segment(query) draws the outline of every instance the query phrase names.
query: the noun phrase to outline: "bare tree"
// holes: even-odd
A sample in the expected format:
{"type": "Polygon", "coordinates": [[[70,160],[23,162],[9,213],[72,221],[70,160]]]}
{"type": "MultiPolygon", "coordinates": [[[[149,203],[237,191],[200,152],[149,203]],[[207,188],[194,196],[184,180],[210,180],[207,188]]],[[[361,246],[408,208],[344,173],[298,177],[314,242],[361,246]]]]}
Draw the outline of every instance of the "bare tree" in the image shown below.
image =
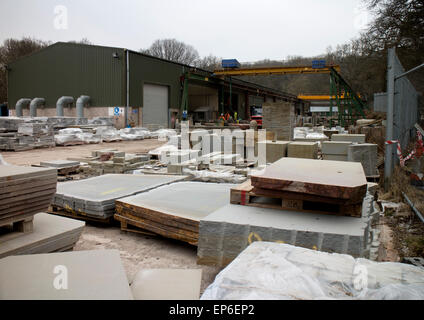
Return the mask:
{"type": "Polygon", "coordinates": [[[7,101],[7,88],[6,69],[8,64],[18,59],[19,58],[30,54],[41,49],[41,48],[46,47],[50,43],[41,40],[30,38],[25,37],[20,40],[11,38],[4,41],[2,46],[0,46],[0,103],[6,101],[7,101]]]}
{"type": "Polygon", "coordinates": [[[191,65],[195,65],[199,59],[199,55],[196,49],[192,46],[179,41],[175,39],[161,39],[156,41],[146,50],[140,50],[141,52],[157,57],[185,64],[191,65]]]}
{"type": "Polygon", "coordinates": [[[205,57],[204,57],[197,62],[196,65],[198,68],[204,69],[209,71],[213,71],[219,68],[221,64],[221,61],[222,59],[213,55],[209,55],[205,57]]]}
{"type": "Polygon", "coordinates": [[[82,38],[80,41],[72,40],[67,42],[71,43],[82,44],[93,45],[93,43],[86,38],[82,38]]]}

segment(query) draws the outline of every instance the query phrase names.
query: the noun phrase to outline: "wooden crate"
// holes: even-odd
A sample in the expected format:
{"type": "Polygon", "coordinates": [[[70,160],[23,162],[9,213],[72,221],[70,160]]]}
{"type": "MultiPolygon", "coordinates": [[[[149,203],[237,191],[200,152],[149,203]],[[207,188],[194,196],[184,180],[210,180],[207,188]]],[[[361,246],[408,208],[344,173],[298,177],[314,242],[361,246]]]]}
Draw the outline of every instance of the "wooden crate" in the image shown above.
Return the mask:
{"type": "Polygon", "coordinates": [[[342,199],[327,198],[323,197],[305,194],[262,189],[253,187],[250,180],[249,180],[236,187],[231,189],[231,194],[230,203],[235,204],[253,206],[257,207],[306,212],[323,214],[340,215],[346,216],[361,217],[362,213],[362,204],[351,204],[342,199]]]}

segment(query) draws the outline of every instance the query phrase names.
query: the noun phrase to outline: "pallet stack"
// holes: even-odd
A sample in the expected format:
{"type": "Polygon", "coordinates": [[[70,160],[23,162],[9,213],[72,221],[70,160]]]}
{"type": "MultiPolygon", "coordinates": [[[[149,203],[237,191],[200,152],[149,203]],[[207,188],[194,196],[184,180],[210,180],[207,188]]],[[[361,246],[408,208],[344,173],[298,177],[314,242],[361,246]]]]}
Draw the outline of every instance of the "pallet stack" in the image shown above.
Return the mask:
{"type": "Polygon", "coordinates": [[[48,206],[56,191],[57,177],[57,173],[56,169],[46,168],[24,167],[7,165],[0,165],[0,227],[6,225],[17,224],[18,228],[32,230],[32,220],[34,214],[47,210],[48,206]]]}
{"type": "Polygon", "coordinates": [[[199,238],[199,226],[200,220],[219,208],[228,204],[230,189],[236,186],[232,184],[220,183],[188,182],[179,182],[162,186],[141,194],[116,200],[116,210],[115,219],[121,222],[121,230],[126,231],[134,231],[153,233],[169,238],[187,242],[196,246],[199,238]]]}
{"type": "Polygon", "coordinates": [[[251,181],[246,182],[231,190],[231,203],[251,206],[308,212],[361,217],[363,199],[366,195],[367,183],[361,163],[336,161],[320,161],[305,159],[282,158],[266,168],[262,175],[251,175],[251,181]]]}
{"type": "Polygon", "coordinates": [[[36,148],[51,147],[55,146],[54,140],[53,127],[42,119],[25,119],[9,117],[0,118],[0,150],[15,151],[19,151],[30,150],[36,148]]]}

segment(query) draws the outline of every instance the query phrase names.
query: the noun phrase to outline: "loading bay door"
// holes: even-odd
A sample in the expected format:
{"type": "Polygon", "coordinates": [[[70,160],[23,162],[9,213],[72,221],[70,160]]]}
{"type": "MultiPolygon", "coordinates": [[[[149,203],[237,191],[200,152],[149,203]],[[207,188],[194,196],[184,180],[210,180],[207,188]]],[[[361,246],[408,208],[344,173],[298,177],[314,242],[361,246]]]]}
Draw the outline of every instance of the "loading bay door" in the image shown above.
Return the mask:
{"type": "Polygon", "coordinates": [[[143,116],[142,118],[143,126],[154,125],[159,125],[165,128],[169,127],[168,126],[168,100],[169,102],[168,93],[169,90],[167,86],[148,84],[144,84],[143,91],[143,116]]]}

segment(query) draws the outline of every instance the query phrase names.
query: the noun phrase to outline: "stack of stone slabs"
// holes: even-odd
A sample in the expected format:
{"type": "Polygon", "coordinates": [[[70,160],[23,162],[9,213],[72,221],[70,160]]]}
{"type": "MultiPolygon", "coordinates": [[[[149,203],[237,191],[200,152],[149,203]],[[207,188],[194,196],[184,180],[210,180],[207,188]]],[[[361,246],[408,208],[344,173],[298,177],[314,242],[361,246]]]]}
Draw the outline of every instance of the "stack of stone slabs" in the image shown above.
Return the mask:
{"type": "Polygon", "coordinates": [[[0,226],[6,225],[27,219],[31,220],[34,214],[47,210],[51,200],[56,192],[57,178],[57,170],[50,168],[27,167],[8,165],[0,165],[0,226]]]}
{"type": "Polygon", "coordinates": [[[266,241],[289,244],[321,251],[343,253],[358,257],[366,256],[370,227],[370,210],[373,196],[364,199],[362,218],[339,216],[324,215],[313,213],[300,213],[292,211],[245,206],[230,204],[217,210],[200,221],[198,249],[197,254],[199,264],[224,266],[228,264],[253,241],[266,241]]]}
{"type": "Polygon", "coordinates": [[[195,182],[181,182],[170,185],[163,186],[145,193],[121,199],[116,202],[116,219],[143,229],[163,236],[187,242],[196,246],[198,240],[199,232],[199,221],[214,211],[230,202],[230,189],[236,186],[232,184],[195,182]]]}
{"type": "Polygon", "coordinates": [[[366,193],[367,181],[361,164],[353,162],[301,159],[287,158],[283,158],[268,166],[262,173],[251,176],[252,185],[257,188],[319,196],[330,198],[341,199],[347,201],[351,204],[357,203],[361,203],[366,193]]]}
{"type": "Polygon", "coordinates": [[[157,187],[185,179],[185,176],[153,175],[137,175],[115,174],[107,174],[101,176],[79,181],[71,182],[59,183],[57,190],[52,202],[54,206],[73,212],[98,218],[106,219],[113,215],[115,211],[115,200],[132,195],[150,190],[157,187]]]}

